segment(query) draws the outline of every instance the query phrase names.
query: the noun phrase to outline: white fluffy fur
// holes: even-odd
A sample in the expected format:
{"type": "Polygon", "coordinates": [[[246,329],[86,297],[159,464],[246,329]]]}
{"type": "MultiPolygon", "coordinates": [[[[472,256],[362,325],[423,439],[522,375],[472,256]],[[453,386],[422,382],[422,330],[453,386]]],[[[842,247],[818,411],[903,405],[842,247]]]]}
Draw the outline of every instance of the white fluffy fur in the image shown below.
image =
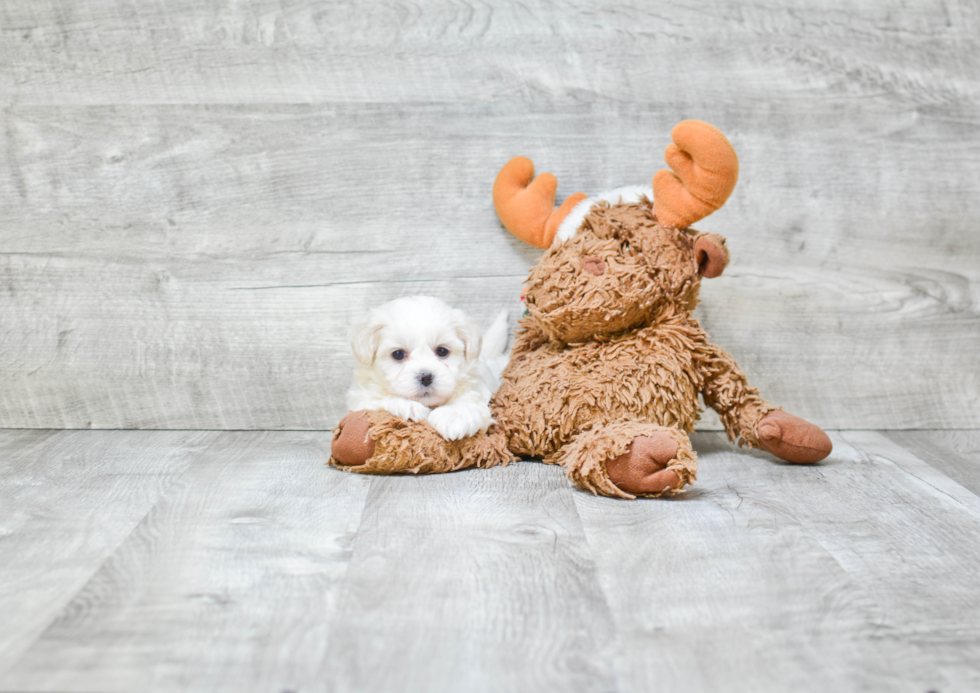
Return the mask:
{"type": "Polygon", "coordinates": [[[492,422],[489,406],[490,397],[499,385],[500,361],[506,345],[507,331],[506,312],[501,314],[486,334],[486,358],[481,358],[481,335],[474,323],[462,312],[433,297],[414,296],[397,299],[372,310],[364,321],[354,327],[351,333],[351,347],[358,361],[347,399],[349,410],[385,410],[406,420],[427,420],[446,440],[457,440],[486,429],[492,422]],[[447,349],[449,354],[439,355],[439,348],[447,349]]]}
{"type": "Polygon", "coordinates": [[[575,236],[588,212],[597,202],[605,201],[611,204],[624,203],[635,203],[643,196],[653,201],[653,192],[651,186],[625,186],[586,198],[573,207],[566,218],[562,220],[552,245],[557,245],[575,236]]]}

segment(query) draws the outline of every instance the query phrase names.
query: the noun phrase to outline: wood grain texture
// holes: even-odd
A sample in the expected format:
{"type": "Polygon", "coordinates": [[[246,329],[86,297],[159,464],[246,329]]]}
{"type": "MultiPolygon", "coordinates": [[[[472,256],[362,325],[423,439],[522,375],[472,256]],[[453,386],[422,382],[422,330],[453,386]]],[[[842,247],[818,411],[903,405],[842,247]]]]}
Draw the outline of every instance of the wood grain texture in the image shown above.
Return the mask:
{"type": "Polygon", "coordinates": [[[980,10],[970,1],[914,0],[897,11],[885,1],[854,4],[844,0],[734,3],[717,0],[689,5],[660,2],[570,1],[559,6],[546,2],[396,2],[382,3],[258,0],[231,4],[217,0],[126,3],[119,0],[93,0],[84,4],[6,0],[0,7],[5,66],[0,91],[15,103],[149,103],[352,102],[385,103],[524,101],[657,102],[674,97],[696,104],[746,102],[759,95],[811,96],[814,90],[864,97],[870,93],[895,93],[933,104],[978,97],[980,10]]]}
{"type": "Polygon", "coordinates": [[[0,431],[0,630],[0,677],[27,650],[129,535],[176,479],[190,467],[217,433],[101,431],[96,437],[80,432],[28,431],[0,431]]]}
{"type": "Polygon", "coordinates": [[[38,641],[0,681],[1,690],[114,691],[197,690],[201,691],[306,690],[324,654],[337,644],[328,632],[338,606],[339,587],[345,576],[370,479],[326,469],[329,441],[322,433],[222,433],[203,457],[167,491],[49,627],[38,641]]]}
{"type": "Polygon", "coordinates": [[[681,691],[712,693],[851,690],[970,691],[980,688],[980,598],[976,589],[980,496],[924,460],[943,455],[943,446],[969,451],[978,430],[931,448],[919,437],[920,454],[877,431],[835,433],[835,453],[816,466],[786,465],[760,453],[739,452],[714,433],[694,436],[700,459],[699,482],[678,499],[625,501],[594,497],[571,487],[560,468],[533,463],[425,477],[363,477],[324,467],[329,436],[316,432],[5,432],[0,434],[7,464],[0,467],[0,527],[0,581],[0,689],[3,693],[89,691],[427,691],[681,691]]]}
{"type": "MultiPolygon", "coordinates": [[[[408,165],[408,178],[389,168],[379,179],[393,181],[380,207],[375,190],[359,191],[347,179],[312,163],[343,160],[346,136],[307,156],[287,132],[328,130],[332,117],[306,113],[261,113],[258,142],[214,150],[242,126],[237,108],[218,115],[187,109],[158,117],[151,140],[164,143],[167,131],[206,133],[175,144],[179,160],[163,176],[138,171],[149,165],[139,156],[103,181],[85,168],[113,138],[106,113],[88,115],[99,137],[88,137],[85,118],[73,119],[80,131],[55,148],[79,151],[69,169],[80,216],[59,223],[58,191],[30,193],[1,224],[9,252],[0,255],[0,296],[6,318],[0,336],[8,381],[0,396],[0,419],[8,426],[187,428],[330,428],[342,415],[351,362],[344,338],[348,325],[370,306],[409,292],[438,294],[486,322],[500,305],[516,307],[520,284],[535,256],[500,230],[489,204],[490,177],[507,150],[526,150],[509,135],[483,135],[475,124],[463,125],[455,146],[464,156],[441,155],[456,190],[441,186],[424,205],[418,205],[418,179],[441,177],[422,139],[381,135],[397,125],[395,116],[379,116],[376,125],[364,124],[353,111],[343,119],[351,140],[362,127],[408,165]],[[253,148],[290,142],[272,170],[244,173],[253,148]],[[227,200],[201,216],[210,181],[222,181],[210,194],[227,200]],[[161,184],[172,203],[149,216],[161,184]],[[279,180],[284,190],[306,189],[295,202],[274,191],[279,180]],[[181,217],[179,199],[187,194],[200,196],[181,217]],[[278,208],[287,219],[278,227],[268,224],[278,208]],[[194,181],[180,181],[181,171],[193,172],[194,181]],[[189,128],[167,126],[167,116],[189,128]],[[36,216],[35,231],[22,233],[36,216]],[[89,213],[99,228],[83,223],[89,213]]],[[[805,222],[797,216],[811,189],[795,189],[787,204],[766,203],[766,183],[743,188],[767,218],[760,228],[751,208],[724,210],[701,226],[727,234],[735,257],[725,277],[704,284],[701,318],[714,339],[732,352],[767,397],[830,428],[854,426],[955,427],[974,425],[980,377],[970,350],[980,337],[976,305],[978,243],[953,230],[943,246],[899,228],[886,242],[873,226],[863,235],[816,215],[814,231],[783,232],[805,222]]],[[[610,154],[586,148],[561,154],[580,182],[610,154]]],[[[631,113],[632,126],[608,141],[616,160],[629,160],[645,114],[631,113]]],[[[899,189],[887,201],[909,217],[922,214],[908,190],[899,189]]],[[[22,166],[34,181],[58,175],[42,156],[22,166]]],[[[776,145],[777,133],[758,139],[743,160],[756,161],[776,145]]],[[[642,180],[657,162],[631,162],[625,180],[642,180]]],[[[882,142],[849,141],[854,151],[872,158],[882,142]]],[[[588,130],[590,115],[563,119],[575,131],[588,130]]],[[[940,146],[943,123],[935,122],[930,145],[940,146]]],[[[544,114],[531,134],[548,139],[544,114]]],[[[918,145],[905,145],[904,160],[914,162],[918,145]]],[[[48,113],[47,131],[58,133],[57,114],[48,113]]],[[[561,150],[563,133],[550,134],[551,145],[561,150]]],[[[367,158],[354,168],[365,174],[373,168],[367,158]]],[[[446,122],[469,121],[457,111],[446,122]]],[[[964,217],[970,198],[958,202],[964,217]]]]}
{"type": "Polygon", "coordinates": [[[378,478],[372,487],[345,584],[343,606],[333,625],[337,644],[326,655],[319,675],[329,689],[340,691],[609,691],[618,688],[611,663],[618,649],[606,598],[598,587],[594,565],[572,500],[573,490],[559,469],[535,463],[517,463],[510,467],[417,478],[378,478]]]}
{"type": "Polygon", "coordinates": [[[971,690],[980,685],[980,602],[974,585],[980,552],[971,537],[978,531],[980,498],[873,432],[834,437],[835,453],[822,464],[807,467],[774,463],[767,456],[735,453],[719,434],[700,434],[694,444],[700,456],[699,483],[680,500],[664,504],[615,504],[580,494],[575,499],[624,648],[617,670],[625,690],[758,691],[894,690],[898,691],[971,690]]]}
{"type": "Polygon", "coordinates": [[[558,175],[560,196],[647,181],[660,166],[672,124],[692,116],[716,123],[729,135],[741,158],[741,182],[725,208],[698,226],[727,236],[734,260],[724,277],[705,283],[701,316],[713,339],[733,353],[767,398],[828,428],[968,428],[980,426],[980,370],[972,353],[980,339],[980,206],[980,8],[967,0],[907,2],[900,13],[884,2],[759,5],[718,1],[689,7],[663,3],[434,3],[369,6],[296,0],[56,3],[0,0],[0,368],[0,427],[325,429],[340,419],[351,361],[342,337],[351,319],[384,300],[409,293],[434,292],[486,321],[503,305],[512,306],[536,254],[508,237],[496,221],[489,194],[495,172],[509,157],[522,153],[558,175]]]}
{"type": "Polygon", "coordinates": [[[974,493],[980,495],[980,435],[974,430],[962,431],[894,431],[887,434],[888,439],[974,493]]]}

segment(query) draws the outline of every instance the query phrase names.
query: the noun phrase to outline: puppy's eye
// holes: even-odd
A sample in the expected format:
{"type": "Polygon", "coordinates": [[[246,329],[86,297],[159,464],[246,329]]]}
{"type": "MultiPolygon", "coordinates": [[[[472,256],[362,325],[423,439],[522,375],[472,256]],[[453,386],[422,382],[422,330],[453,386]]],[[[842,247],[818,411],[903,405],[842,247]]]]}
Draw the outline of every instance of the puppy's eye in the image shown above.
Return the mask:
{"type": "Polygon", "coordinates": [[[629,241],[625,240],[624,239],[621,243],[621,252],[625,252],[629,251],[630,247],[630,245],[629,241]]]}
{"type": "Polygon", "coordinates": [[[436,349],[436,354],[441,358],[446,358],[450,353],[450,349],[441,346],[436,349]]]}
{"type": "Polygon", "coordinates": [[[399,361],[403,360],[408,356],[404,350],[399,349],[394,351],[393,351],[391,355],[394,360],[399,361]]]}

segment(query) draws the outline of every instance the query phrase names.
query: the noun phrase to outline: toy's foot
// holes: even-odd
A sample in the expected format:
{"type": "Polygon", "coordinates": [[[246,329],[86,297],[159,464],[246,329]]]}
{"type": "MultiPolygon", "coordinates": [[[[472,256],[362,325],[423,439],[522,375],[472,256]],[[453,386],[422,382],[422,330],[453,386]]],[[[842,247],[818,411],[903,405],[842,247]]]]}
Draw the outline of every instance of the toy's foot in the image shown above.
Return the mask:
{"type": "Polygon", "coordinates": [[[803,419],[783,411],[775,410],[762,417],[756,425],[756,433],[763,448],[772,454],[787,461],[797,463],[813,463],[821,460],[828,456],[832,450],[832,442],[821,428],[803,419]]]}
{"type": "Polygon", "coordinates": [[[649,435],[635,436],[626,453],[606,462],[606,468],[609,479],[621,490],[633,495],[654,494],[662,493],[670,489],[677,489],[683,485],[678,474],[672,470],[666,469],[668,463],[676,457],[678,452],[678,442],[666,432],[654,432],[649,435]]]}
{"type": "Polygon", "coordinates": [[[570,479],[584,489],[610,497],[629,498],[645,496],[674,495],[696,478],[697,462],[687,434],[678,428],[628,420],[621,420],[599,425],[577,434],[552,457],[544,460],[562,465],[566,470],[570,479]]]}
{"type": "Polygon", "coordinates": [[[334,432],[331,448],[333,461],[343,466],[356,466],[364,464],[374,453],[375,441],[369,434],[370,422],[368,411],[356,411],[348,414],[341,420],[334,432]]]}

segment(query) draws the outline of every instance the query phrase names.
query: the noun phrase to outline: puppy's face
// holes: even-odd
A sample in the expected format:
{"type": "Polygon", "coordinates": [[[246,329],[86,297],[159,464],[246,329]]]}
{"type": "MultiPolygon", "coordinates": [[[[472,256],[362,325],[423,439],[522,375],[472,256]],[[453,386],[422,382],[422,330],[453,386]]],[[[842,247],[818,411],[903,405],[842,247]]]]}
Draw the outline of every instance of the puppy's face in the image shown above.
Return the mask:
{"type": "Polygon", "coordinates": [[[353,329],[351,340],[352,350],[362,365],[371,371],[372,379],[386,390],[386,394],[413,400],[432,408],[445,404],[457,390],[461,380],[468,376],[469,368],[480,354],[480,334],[462,312],[451,308],[438,299],[420,296],[398,299],[373,310],[365,322],[353,329]]]}

